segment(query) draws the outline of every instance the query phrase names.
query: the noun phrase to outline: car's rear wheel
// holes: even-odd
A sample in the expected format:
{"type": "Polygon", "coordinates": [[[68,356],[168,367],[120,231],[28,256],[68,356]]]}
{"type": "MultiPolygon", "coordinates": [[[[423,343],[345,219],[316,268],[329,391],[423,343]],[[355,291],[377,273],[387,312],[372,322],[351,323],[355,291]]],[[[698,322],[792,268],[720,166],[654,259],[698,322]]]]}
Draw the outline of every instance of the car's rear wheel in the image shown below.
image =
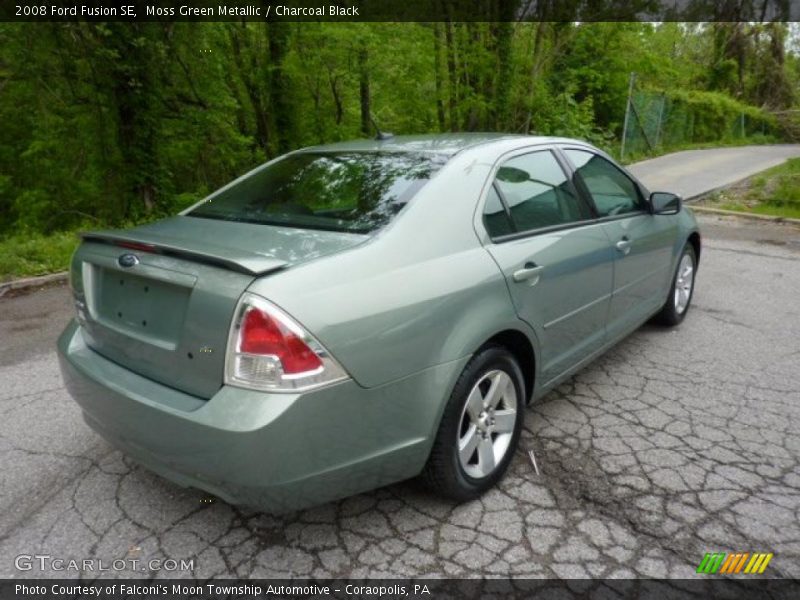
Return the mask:
{"type": "Polygon", "coordinates": [[[430,456],[422,475],[426,484],[436,492],[460,501],[475,498],[494,485],[501,478],[512,458],[518,442],[523,419],[525,386],[520,368],[514,356],[503,347],[491,346],[482,350],[472,358],[463,371],[447,403],[430,456]]]}
{"type": "Polygon", "coordinates": [[[667,300],[661,310],[656,317],[657,321],[668,326],[678,325],[685,317],[690,305],[693,294],[697,261],[694,247],[688,242],[684,248],[676,270],[667,300]]]}

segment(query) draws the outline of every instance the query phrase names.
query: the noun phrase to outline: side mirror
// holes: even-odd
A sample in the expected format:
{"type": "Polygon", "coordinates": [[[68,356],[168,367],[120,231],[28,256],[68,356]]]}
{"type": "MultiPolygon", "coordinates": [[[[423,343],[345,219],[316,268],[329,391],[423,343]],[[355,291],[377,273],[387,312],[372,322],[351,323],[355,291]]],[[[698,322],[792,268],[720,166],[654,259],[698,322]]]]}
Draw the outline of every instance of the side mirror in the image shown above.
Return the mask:
{"type": "Polygon", "coordinates": [[[650,196],[650,202],[653,214],[670,215],[676,214],[681,210],[682,202],[681,197],[675,194],[667,192],[653,192],[650,196]]]}

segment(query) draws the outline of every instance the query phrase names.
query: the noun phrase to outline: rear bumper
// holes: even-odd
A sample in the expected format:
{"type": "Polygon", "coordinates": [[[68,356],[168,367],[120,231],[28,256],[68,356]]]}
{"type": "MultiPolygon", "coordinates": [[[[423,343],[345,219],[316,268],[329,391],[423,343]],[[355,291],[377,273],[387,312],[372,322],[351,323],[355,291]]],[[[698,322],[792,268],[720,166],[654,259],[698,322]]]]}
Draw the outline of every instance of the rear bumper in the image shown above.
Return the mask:
{"type": "Polygon", "coordinates": [[[224,386],[210,400],[203,400],[162,385],[134,373],[102,357],[85,345],[79,325],[72,321],[58,340],[59,359],[66,387],[82,409],[87,423],[108,441],[151,470],[179,484],[200,488],[235,504],[245,504],[273,512],[282,512],[328,501],[412,477],[420,472],[427,459],[445,399],[467,359],[440,365],[383,386],[366,389],[351,381],[303,394],[271,394],[224,386]]]}

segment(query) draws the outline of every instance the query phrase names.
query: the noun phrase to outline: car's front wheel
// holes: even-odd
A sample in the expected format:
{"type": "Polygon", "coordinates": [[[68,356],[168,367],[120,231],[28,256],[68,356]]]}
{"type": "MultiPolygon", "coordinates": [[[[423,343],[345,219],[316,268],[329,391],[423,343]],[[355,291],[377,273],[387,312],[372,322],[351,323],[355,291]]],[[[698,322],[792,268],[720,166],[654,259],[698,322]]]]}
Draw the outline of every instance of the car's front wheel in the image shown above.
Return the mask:
{"type": "Polygon", "coordinates": [[[427,485],[438,493],[460,501],[475,498],[491,487],[501,478],[512,458],[519,440],[525,402],[523,377],[516,358],[503,347],[490,346],[477,353],[466,366],[455,386],[446,406],[430,456],[422,475],[427,485]]]}
{"type": "Polygon", "coordinates": [[[694,247],[688,242],[684,248],[675,273],[669,295],[663,307],[656,317],[657,322],[669,326],[678,325],[684,318],[688,311],[693,294],[697,262],[694,247]]]}

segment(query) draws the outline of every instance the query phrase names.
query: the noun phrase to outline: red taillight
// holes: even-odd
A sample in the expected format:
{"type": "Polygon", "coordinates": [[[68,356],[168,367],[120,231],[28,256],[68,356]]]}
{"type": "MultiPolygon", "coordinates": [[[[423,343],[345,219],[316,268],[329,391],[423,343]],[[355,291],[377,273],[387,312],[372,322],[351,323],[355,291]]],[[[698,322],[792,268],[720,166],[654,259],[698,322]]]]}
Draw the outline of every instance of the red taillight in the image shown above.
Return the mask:
{"type": "Polygon", "coordinates": [[[275,356],[280,360],[284,373],[291,374],[304,373],[318,369],[323,366],[319,357],[303,340],[277,320],[272,318],[266,313],[254,307],[249,307],[243,319],[240,334],[239,351],[250,354],[275,356]]]}
{"type": "Polygon", "coordinates": [[[232,321],[226,355],[225,372],[225,383],[247,389],[271,392],[296,392],[307,391],[345,380],[349,377],[340,365],[311,333],[284,311],[261,296],[246,291],[240,300],[232,321]]]}

